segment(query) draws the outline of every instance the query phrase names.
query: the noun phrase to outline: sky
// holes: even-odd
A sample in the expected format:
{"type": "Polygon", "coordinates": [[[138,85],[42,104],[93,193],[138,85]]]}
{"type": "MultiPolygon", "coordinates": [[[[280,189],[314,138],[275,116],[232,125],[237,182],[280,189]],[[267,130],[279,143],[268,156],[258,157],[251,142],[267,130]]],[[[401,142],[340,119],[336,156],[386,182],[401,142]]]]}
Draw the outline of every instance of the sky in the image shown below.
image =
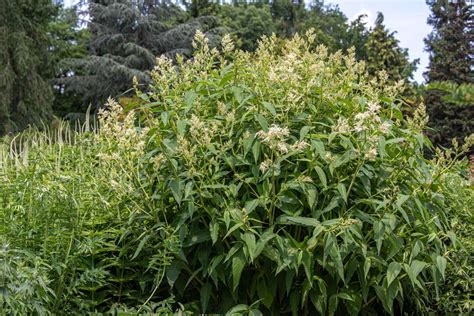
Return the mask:
{"type": "MultiPolygon", "coordinates": [[[[391,31],[396,31],[396,37],[400,42],[400,46],[408,49],[410,60],[417,59],[421,59],[414,77],[415,80],[421,84],[424,80],[422,74],[425,71],[429,61],[428,53],[424,51],[424,44],[423,39],[431,32],[431,28],[426,22],[430,13],[429,9],[424,0],[326,0],[325,3],[338,5],[342,12],[351,20],[362,14],[368,14],[367,22],[369,26],[374,23],[377,12],[382,12],[385,18],[384,22],[387,28],[391,31]]],[[[77,0],[63,0],[67,6],[77,2],[77,0]]]]}

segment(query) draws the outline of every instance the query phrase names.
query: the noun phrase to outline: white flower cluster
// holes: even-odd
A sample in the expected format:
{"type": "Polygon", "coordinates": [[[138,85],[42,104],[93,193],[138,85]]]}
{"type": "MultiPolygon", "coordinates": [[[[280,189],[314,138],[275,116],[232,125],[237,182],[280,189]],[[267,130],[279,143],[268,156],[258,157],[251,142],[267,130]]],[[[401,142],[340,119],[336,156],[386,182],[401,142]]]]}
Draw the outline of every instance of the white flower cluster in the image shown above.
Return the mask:
{"type": "Polygon", "coordinates": [[[285,127],[286,128],[282,128],[274,124],[268,129],[268,132],[261,130],[256,133],[256,136],[261,139],[262,142],[271,144],[272,143],[282,141],[287,137],[289,136],[289,129],[285,127]]]}

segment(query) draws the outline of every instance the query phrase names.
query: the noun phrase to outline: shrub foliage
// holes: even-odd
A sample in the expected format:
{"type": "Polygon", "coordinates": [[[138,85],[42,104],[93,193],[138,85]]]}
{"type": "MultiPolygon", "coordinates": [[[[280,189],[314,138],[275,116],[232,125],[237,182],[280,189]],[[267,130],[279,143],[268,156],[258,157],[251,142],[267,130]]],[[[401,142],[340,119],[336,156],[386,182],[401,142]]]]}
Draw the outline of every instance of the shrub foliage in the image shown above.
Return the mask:
{"type": "Polygon", "coordinates": [[[272,37],[262,39],[256,53],[235,51],[228,36],[224,36],[220,50],[209,48],[204,34],[197,32],[194,45],[198,49],[193,59],[172,61],[164,57],[158,59],[150,89],[145,94],[135,86],[140,103],[124,113],[116,102],[109,100],[109,111],[101,113],[101,132],[77,135],[74,141],[60,141],[43,148],[38,140],[29,141],[28,150],[6,151],[2,161],[1,214],[2,247],[0,269],[6,273],[0,304],[9,312],[28,312],[37,307],[53,313],[60,311],[131,311],[142,313],[171,311],[209,313],[321,315],[389,313],[425,311],[439,296],[450,265],[450,250],[456,243],[449,216],[473,194],[458,173],[457,159],[473,140],[451,152],[439,152],[432,162],[423,157],[424,147],[430,145],[421,132],[427,120],[422,106],[407,120],[396,105],[400,86],[388,84],[385,72],[371,78],[353,55],[329,54],[323,46],[310,50],[315,36],[311,32],[284,42],[272,37]],[[31,281],[26,293],[12,285],[23,277],[31,281]],[[461,201],[449,186],[454,180],[458,185],[461,201]],[[22,263],[3,266],[21,253],[22,263]],[[34,307],[25,302],[36,300],[34,307]]]}

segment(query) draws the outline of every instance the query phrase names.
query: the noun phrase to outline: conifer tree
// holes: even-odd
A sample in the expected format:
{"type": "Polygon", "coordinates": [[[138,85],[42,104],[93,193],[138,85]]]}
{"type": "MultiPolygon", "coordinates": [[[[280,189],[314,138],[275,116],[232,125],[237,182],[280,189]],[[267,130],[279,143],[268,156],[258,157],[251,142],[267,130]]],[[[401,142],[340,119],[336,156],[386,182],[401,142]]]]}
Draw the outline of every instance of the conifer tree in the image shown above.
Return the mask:
{"type": "Polygon", "coordinates": [[[136,1],[132,0],[90,0],[89,5],[89,12],[90,19],[88,26],[91,36],[89,47],[89,54],[86,58],[69,60],[70,64],[76,69],[77,74],[59,81],[66,85],[66,89],[83,96],[83,111],[90,103],[94,107],[102,105],[109,96],[119,96],[127,92],[132,84],[132,80],[135,76],[145,89],[150,80],[149,71],[154,67],[156,57],[163,54],[172,57],[178,54],[189,56],[192,51],[192,40],[196,30],[201,30],[209,37],[211,42],[216,42],[222,30],[216,29],[216,19],[212,17],[200,17],[186,21],[186,13],[171,1],[147,0],[136,1]]]}
{"type": "MultiPolygon", "coordinates": [[[[425,39],[426,49],[430,54],[429,70],[424,74],[429,85],[439,81],[450,81],[458,85],[474,83],[472,58],[474,54],[473,45],[474,31],[473,26],[473,6],[464,0],[449,1],[445,0],[427,0],[427,4],[432,12],[428,20],[433,29],[432,33],[425,39]]],[[[441,89],[430,89],[426,91],[425,100],[430,118],[429,123],[433,130],[430,135],[434,143],[445,147],[449,146],[453,138],[461,140],[466,136],[474,132],[474,104],[459,105],[454,102],[450,102],[441,89]]]]}
{"type": "Polygon", "coordinates": [[[385,27],[383,14],[379,12],[376,19],[374,28],[370,32],[365,45],[367,57],[366,58],[369,73],[375,74],[379,71],[384,70],[387,74],[389,80],[394,81],[405,80],[412,78],[413,74],[416,69],[417,60],[410,62],[408,56],[408,50],[400,47],[399,42],[395,36],[395,32],[391,32],[385,27]]]}
{"type": "Polygon", "coordinates": [[[0,129],[0,134],[18,131],[32,124],[48,123],[52,116],[52,103],[53,95],[48,79],[48,46],[49,40],[47,31],[48,25],[55,13],[55,7],[50,0],[0,0],[0,129]]]}

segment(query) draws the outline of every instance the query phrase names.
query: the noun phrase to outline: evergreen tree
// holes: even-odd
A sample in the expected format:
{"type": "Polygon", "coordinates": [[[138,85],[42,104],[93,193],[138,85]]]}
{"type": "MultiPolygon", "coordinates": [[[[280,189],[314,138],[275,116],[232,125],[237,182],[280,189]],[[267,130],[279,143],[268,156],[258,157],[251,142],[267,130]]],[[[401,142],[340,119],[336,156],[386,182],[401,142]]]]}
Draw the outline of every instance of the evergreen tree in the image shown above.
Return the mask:
{"type": "Polygon", "coordinates": [[[386,72],[389,80],[393,81],[406,80],[412,78],[418,62],[418,60],[410,62],[408,56],[408,50],[400,47],[399,42],[395,36],[395,32],[391,32],[385,27],[383,14],[379,12],[376,19],[374,28],[370,32],[365,45],[366,53],[366,59],[369,73],[374,74],[382,70],[386,72]]]}
{"type": "Polygon", "coordinates": [[[150,0],[135,1],[131,0],[95,0],[89,2],[89,10],[90,20],[88,27],[91,34],[91,39],[89,45],[89,54],[86,58],[69,60],[70,64],[75,68],[76,75],[62,79],[60,82],[66,85],[66,89],[83,96],[83,110],[90,104],[97,106],[102,104],[110,96],[118,96],[128,91],[134,76],[145,88],[150,81],[149,71],[154,67],[156,56],[164,54],[173,57],[178,53],[188,57],[192,51],[192,39],[197,29],[203,31],[214,43],[219,37],[221,30],[216,28],[216,19],[211,17],[201,17],[181,23],[186,17],[185,12],[176,5],[168,1],[150,0]]]}
{"type": "MultiPolygon", "coordinates": [[[[77,7],[64,8],[62,5],[56,18],[49,26],[49,33],[51,38],[50,45],[51,66],[49,68],[51,77],[56,78],[66,78],[72,74],[73,70],[70,65],[61,61],[70,58],[85,58],[88,54],[87,47],[89,40],[90,34],[87,28],[81,28],[77,12],[77,7]]],[[[55,80],[53,87],[54,97],[53,109],[56,115],[61,116],[74,111],[74,106],[81,102],[81,96],[66,92],[64,84],[59,80],[55,80]]]]}
{"type": "Polygon", "coordinates": [[[0,0],[0,129],[0,135],[22,129],[31,124],[48,123],[52,117],[52,105],[53,97],[52,90],[48,81],[48,68],[49,64],[48,55],[48,25],[55,13],[55,7],[50,0],[0,0]]]}
{"type": "MultiPolygon", "coordinates": [[[[474,31],[473,26],[473,6],[464,0],[449,1],[445,0],[428,0],[427,4],[432,12],[427,22],[434,28],[432,32],[425,40],[426,48],[430,55],[429,69],[425,74],[426,81],[431,84],[438,81],[449,81],[460,85],[474,83],[472,57],[474,55],[473,46],[474,31]]],[[[434,143],[445,147],[449,146],[453,138],[460,140],[474,131],[474,103],[461,106],[455,102],[451,102],[445,96],[446,92],[439,89],[428,89],[425,96],[425,100],[430,118],[429,124],[434,130],[430,135],[434,143]]]]}

